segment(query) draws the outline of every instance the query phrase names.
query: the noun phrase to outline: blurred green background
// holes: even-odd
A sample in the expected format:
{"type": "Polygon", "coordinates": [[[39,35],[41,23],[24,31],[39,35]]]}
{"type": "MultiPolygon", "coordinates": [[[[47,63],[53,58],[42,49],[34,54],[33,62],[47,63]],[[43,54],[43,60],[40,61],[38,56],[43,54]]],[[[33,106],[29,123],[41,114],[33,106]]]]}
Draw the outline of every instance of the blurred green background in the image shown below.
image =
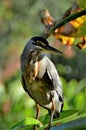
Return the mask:
{"type": "MultiPolygon", "coordinates": [[[[47,8],[54,18],[60,18],[68,8],[72,5],[73,1],[74,0],[53,0],[55,1],[49,0],[0,0],[0,130],[6,129],[17,122],[22,120],[26,117],[30,116],[31,117],[35,117],[35,104],[34,102],[24,91],[21,84],[20,59],[20,54],[21,54],[27,40],[31,37],[36,35],[40,35],[42,34],[44,30],[44,26],[41,22],[39,12],[42,10],[47,8]]],[[[80,50],[76,47],[68,48],[67,46],[61,45],[64,55],[62,56],[51,56],[51,58],[55,64],[57,69],[59,73],[63,84],[64,96],[64,110],[69,109],[76,109],[80,111],[81,112],[79,113],[86,112],[86,50],[80,50]]],[[[46,109],[41,108],[41,115],[43,115],[47,113],[46,109]]],[[[52,36],[47,39],[51,43],[55,41],[55,40],[52,36]]]]}

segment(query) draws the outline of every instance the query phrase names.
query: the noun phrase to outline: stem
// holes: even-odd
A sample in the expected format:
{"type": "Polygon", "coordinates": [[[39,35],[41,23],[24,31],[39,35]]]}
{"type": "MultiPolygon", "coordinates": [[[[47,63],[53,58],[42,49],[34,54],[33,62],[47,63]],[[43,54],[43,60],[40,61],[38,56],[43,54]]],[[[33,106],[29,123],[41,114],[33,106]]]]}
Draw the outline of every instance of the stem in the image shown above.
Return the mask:
{"type": "Polygon", "coordinates": [[[49,37],[54,31],[55,29],[60,27],[69,22],[75,19],[84,15],[86,15],[86,9],[79,12],[77,12],[68,16],[60,21],[59,23],[55,24],[55,26],[50,28],[49,32],[46,34],[45,33],[45,38],[49,37]]]}

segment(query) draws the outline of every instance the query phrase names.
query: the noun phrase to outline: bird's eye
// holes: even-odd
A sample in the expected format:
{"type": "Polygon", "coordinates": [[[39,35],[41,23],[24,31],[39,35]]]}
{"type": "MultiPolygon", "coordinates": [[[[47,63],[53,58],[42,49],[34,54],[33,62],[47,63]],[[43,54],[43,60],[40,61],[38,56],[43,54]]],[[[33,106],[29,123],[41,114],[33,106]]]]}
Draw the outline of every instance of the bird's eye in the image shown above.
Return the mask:
{"type": "Polygon", "coordinates": [[[38,41],[36,42],[38,46],[42,46],[43,47],[47,45],[43,42],[39,41],[38,41]]]}

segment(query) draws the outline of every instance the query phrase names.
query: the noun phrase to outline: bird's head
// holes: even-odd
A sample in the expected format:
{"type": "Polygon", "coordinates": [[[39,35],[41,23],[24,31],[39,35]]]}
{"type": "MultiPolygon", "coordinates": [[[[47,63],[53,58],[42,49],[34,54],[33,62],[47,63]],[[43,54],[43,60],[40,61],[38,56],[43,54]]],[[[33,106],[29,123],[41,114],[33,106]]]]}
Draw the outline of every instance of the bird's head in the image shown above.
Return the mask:
{"type": "MultiPolygon", "coordinates": [[[[21,65],[22,71],[24,71],[27,64],[27,60],[29,62],[31,60],[31,56],[34,57],[35,57],[41,53],[42,52],[51,52],[58,53],[62,54],[62,52],[50,46],[47,40],[46,41],[43,37],[39,36],[35,36],[37,37],[32,37],[27,43],[21,55],[21,65]]],[[[44,55],[44,53],[41,54],[44,55]]]]}
{"type": "Polygon", "coordinates": [[[34,49],[41,51],[50,52],[58,53],[62,54],[62,52],[56,49],[49,45],[48,41],[44,39],[44,38],[40,36],[38,36],[31,38],[31,41],[34,47],[34,49]]]}

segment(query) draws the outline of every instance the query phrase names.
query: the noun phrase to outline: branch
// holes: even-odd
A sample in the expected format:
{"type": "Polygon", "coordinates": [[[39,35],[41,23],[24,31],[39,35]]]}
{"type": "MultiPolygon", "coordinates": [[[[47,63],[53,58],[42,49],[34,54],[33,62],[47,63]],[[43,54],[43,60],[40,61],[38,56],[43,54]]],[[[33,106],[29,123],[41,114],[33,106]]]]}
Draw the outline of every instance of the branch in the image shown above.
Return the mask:
{"type": "Polygon", "coordinates": [[[84,15],[86,15],[86,9],[84,10],[83,10],[79,12],[74,13],[61,20],[59,23],[55,24],[55,26],[51,27],[47,34],[46,33],[44,37],[47,38],[56,30],[54,29],[56,29],[71,21],[75,19],[84,15]]]}

